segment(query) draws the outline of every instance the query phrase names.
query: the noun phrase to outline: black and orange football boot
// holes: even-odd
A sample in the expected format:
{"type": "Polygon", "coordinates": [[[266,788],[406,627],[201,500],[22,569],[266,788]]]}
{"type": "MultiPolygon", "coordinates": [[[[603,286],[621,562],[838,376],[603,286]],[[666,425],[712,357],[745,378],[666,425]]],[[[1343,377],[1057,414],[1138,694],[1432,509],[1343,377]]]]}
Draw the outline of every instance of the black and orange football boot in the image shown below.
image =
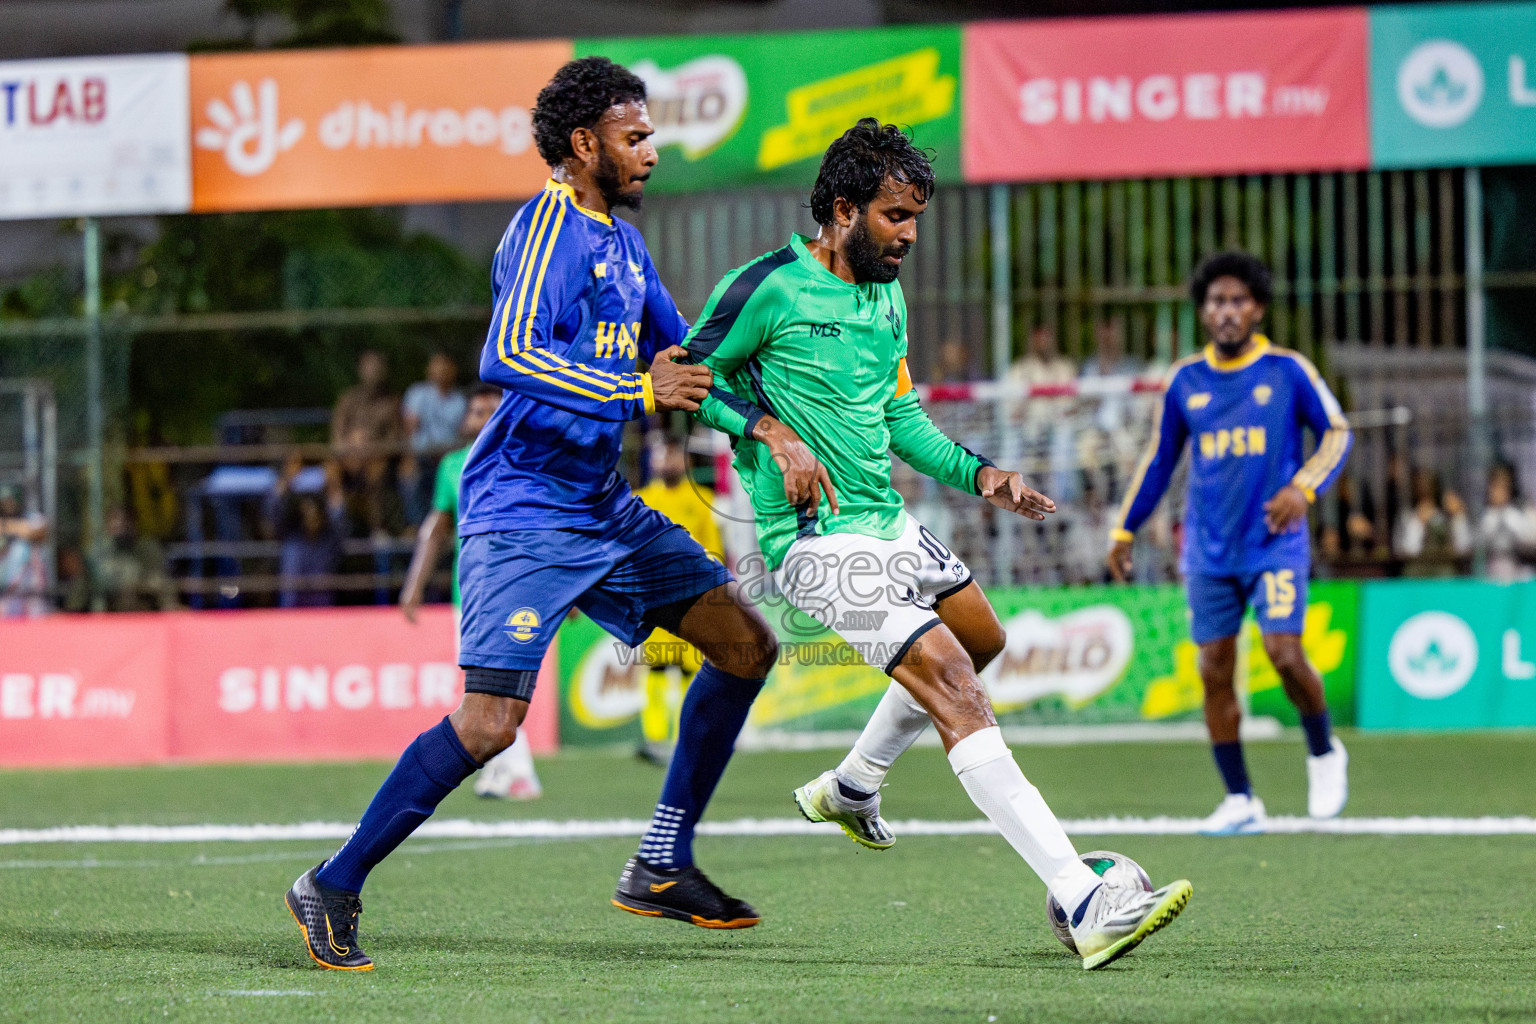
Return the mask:
{"type": "Polygon", "coordinates": [[[694,865],[679,869],[656,868],[633,856],[625,866],[612,902],[618,908],[641,916],[669,918],[712,929],[735,929],[751,927],[759,923],[761,917],[748,903],[725,894],[694,865]]]}
{"type": "Polygon", "coordinates": [[[324,888],[315,877],[323,863],[303,873],[285,895],[286,906],[303,933],[308,952],[317,963],[327,969],[364,971],[373,969],[374,963],[358,946],[357,935],[358,921],[362,907],[358,894],[324,888]]]}

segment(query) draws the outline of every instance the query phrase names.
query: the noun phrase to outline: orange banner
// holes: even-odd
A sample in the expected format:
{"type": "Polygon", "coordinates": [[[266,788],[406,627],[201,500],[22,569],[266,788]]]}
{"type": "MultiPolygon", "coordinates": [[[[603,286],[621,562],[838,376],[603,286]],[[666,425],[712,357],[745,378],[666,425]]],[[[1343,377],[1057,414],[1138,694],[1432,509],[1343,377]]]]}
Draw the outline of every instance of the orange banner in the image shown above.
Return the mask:
{"type": "Polygon", "coordinates": [[[190,59],[194,212],[510,199],[535,194],[548,174],[532,140],[530,114],[537,93],[574,50],[569,40],[531,42],[201,55],[190,59]]]}

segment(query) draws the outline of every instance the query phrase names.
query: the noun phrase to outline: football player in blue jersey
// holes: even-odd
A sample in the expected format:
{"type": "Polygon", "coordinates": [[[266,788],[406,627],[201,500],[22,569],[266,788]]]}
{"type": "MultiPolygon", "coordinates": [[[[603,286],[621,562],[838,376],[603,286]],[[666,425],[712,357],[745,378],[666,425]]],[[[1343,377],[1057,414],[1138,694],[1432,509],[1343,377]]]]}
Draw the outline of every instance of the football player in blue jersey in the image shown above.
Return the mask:
{"type": "MultiPolygon", "coordinates": [[[[612,903],[629,912],[716,928],[743,928],[759,922],[753,907],[722,892],[693,865],[691,844],[696,823],[721,776],[753,700],[777,656],[777,639],[761,615],[743,598],[729,572],[682,529],[638,500],[616,469],[626,423],[656,410],[697,410],[713,384],[709,368],[673,362],[689,327],[661,283],[638,230],[612,216],[615,207],[638,207],[656,158],[643,81],[605,58],[588,57],[565,64],[539,94],[532,118],[535,140],[552,173],[544,189],[515,214],[493,259],[493,313],[481,359],[481,378],[506,393],[465,460],[460,508],[461,657],[466,691],[460,707],[409,745],[340,851],[299,878],[285,897],[313,958],[325,968],[366,971],[374,965],[358,946],[359,893],[369,871],[416,829],[460,782],[513,742],[533,694],[538,669],[560,621],[575,606],[631,647],[661,627],[700,649],[707,658],[684,699],[675,751],[651,827],[622,875],[612,903]],[[636,372],[637,359],[649,360],[650,372],[636,372]]],[[[836,509],[827,472],[792,431],[767,416],[753,431],[782,466],[787,500],[813,509],[823,492],[836,509]]]]}
{"type": "Polygon", "coordinates": [[[1301,645],[1311,558],[1306,518],[1311,504],[1339,475],[1351,445],[1350,429],[1337,401],[1312,364],[1301,354],[1275,346],[1256,331],[1272,295],[1270,272],[1256,256],[1228,251],[1205,259],[1190,282],[1191,295],[1210,340],[1204,350],[1173,365],[1150,445],[1131,482],[1112,534],[1108,568],[1119,581],[1130,575],[1133,534],[1159,503],[1188,440],[1192,448],[1180,569],[1186,578],[1192,637],[1198,645],[1206,723],[1227,795],[1201,828],[1203,833],[1223,835],[1263,831],[1265,807],[1251,789],[1239,737],[1241,710],[1234,684],[1238,632],[1248,606],[1255,611],[1265,650],[1301,720],[1308,748],[1309,814],[1320,819],[1338,816],[1347,801],[1347,753],[1331,731],[1321,678],[1301,645]],[[1304,459],[1304,431],[1309,427],[1317,439],[1313,456],[1304,459]]]}

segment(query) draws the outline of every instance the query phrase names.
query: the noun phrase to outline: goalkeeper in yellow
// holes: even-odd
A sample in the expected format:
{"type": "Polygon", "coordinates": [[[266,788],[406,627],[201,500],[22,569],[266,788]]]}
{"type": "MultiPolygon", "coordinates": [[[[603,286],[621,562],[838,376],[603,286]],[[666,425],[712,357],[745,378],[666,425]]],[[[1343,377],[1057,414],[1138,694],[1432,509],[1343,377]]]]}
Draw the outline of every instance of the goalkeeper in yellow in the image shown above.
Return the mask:
{"type": "Polygon", "coordinates": [[[793,605],[839,635],[894,680],[847,759],[794,793],[800,811],[813,821],[835,821],[858,843],[881,850],[895,842],[878,809],[884,773],[932,720],[963,788],[1064,907],[1072,936],[1089,970],[1111,962],[1173,919],[1191,896],[1187,880],[1152,891],[1106,882],[1083,862],[1039,791],[1026,779],[1005,743],[977,672],[1005,646],[999,619],[965,565],[942,541],[908,514],[891,483],[890,451],[921,472],[1011,512],[1041,521],[1056,508],[1050,499],[1026,487],[1020,474],[1003,470],[945,437],[924,414],[906,368],[907,312],[897,274],[917,237],[917,223],[935,188],[929,159],[898,128],[865,118],[834,142],[824,156],[809,205],[820,230],[815,238],[793,236],[788,245],[726,275],[684,343],[691,359],[715,370],[715,386],[694,415],[734,436],[736,466],[753,504],[759,543],[779,589],[793,605]],[[824,509],[814,488],[799,505],[786,496],[786,476],[768,446],[781,447],[785,430],[797,435],[824,464],[832,484],[824,509]]]}

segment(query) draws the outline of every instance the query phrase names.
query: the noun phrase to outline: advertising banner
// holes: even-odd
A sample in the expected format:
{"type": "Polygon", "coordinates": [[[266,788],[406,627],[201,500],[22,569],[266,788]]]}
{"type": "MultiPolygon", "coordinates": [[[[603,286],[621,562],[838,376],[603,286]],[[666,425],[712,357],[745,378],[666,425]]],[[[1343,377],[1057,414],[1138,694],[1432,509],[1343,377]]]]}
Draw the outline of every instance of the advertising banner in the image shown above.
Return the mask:
{"type": "Polygon", "coordinates": [[[1331,10],[978,23],[964,27],[964,161],[966,180],[976,182],[1218,174],[1365,168],[1369,157],[1366,92],[1366,15],[1363,8],[1331,10]]]}
{"type": "MultiPolygon", "coordinates": [[[[1007,631],[1007,648],[983,674],[1002,725],[1089,725],[1199,720],[1203,700],[1195,645],[1189,638],[1184,595],[1178,586],[1106,588],[997,589],[988,593],[1007,631]]],[[[862,727],[889,683],[888,676],[863,664],[846,643],[777,600],[760,606],[781,637],[781,659],[748,718],[749,740],[769,733],[856,730],[862,727]]],[[[620,645],[589,620],[577,617],[560,627],[562,744],[636,742],[651,669],[642,656],[620,645]]],[[[1358,585],[1352,582],[1313,582],[1303,636],[1304,647],[1322,674],[1336,723],[1353,722],[1354,668],[1358,585]]],[[[1240,638],[1238,685],[1248,696],[1250,711],[1292,725],[1299,722],[1263,649],[1257,626],[1250,617],[1240,638]]]]}
{"type": "Polygon", "coordinates": [[[198,55],[191,58],[193,209],[207,211],[510,199],[533,195],[547,178],[547,168],[533,145],[529,112],[539,90],[571,54],[570,41],[556,41],[198,55]]]}
{"type": "Polygon", "coordinates": [[[1365,584],[1363,593],[1359,722],[1362,728],[1435,729],[1536,726],[1536,582],[1502,585],[1473,580],[1383,581],[1365,584]]]}
{"type": "MultiPolygon", "coordinates": [[[[0,766],[150,763],[163,760],[248,761],[395,758],[414,737],[456,707],[463,692],[451,609],[423,607],[414,626],[392,607],[71,616],[0,625],[0,766]]],[[[537,752],[558,746],[555,659],[550,657],[541,671],[540,692],[523,727],[537,752]]]]}
{"type": "Polygon", "coordinates": [[[177,212],[188,209],[191,195],[188,124],[188,73],[186,56],[169,54],[0,62],[0,219],[177,212]]]}
{"type": "Polygon", "coordinates": [[[132,615],[61,617],[0,623],[0,767],[151,763],[168,758],[168,703],[165,626],[161,615],[132,615]]]}
{"type": "Polygon", "coordinates": [[[1373,164],[1383,167],[1452,166],[1531,162],[1536,159],[1536,5],[1504,3],[1448,3],[1372,9],[1370,16],[1373,164]]]}
{"type": "Polygon", "coordinates": [[[939,25],[860,30],[739,35],[576,40],[576,55],[606,55],[645,79],[661,162],[649,187],[657,191],[684,192],[753,184],[793,186],[808,191],[826,146],[864,115],[911,127],[917,144],[933,151],[935,170],[941,180],[959,181],[960,73],[960,27],[939,25]]]}

